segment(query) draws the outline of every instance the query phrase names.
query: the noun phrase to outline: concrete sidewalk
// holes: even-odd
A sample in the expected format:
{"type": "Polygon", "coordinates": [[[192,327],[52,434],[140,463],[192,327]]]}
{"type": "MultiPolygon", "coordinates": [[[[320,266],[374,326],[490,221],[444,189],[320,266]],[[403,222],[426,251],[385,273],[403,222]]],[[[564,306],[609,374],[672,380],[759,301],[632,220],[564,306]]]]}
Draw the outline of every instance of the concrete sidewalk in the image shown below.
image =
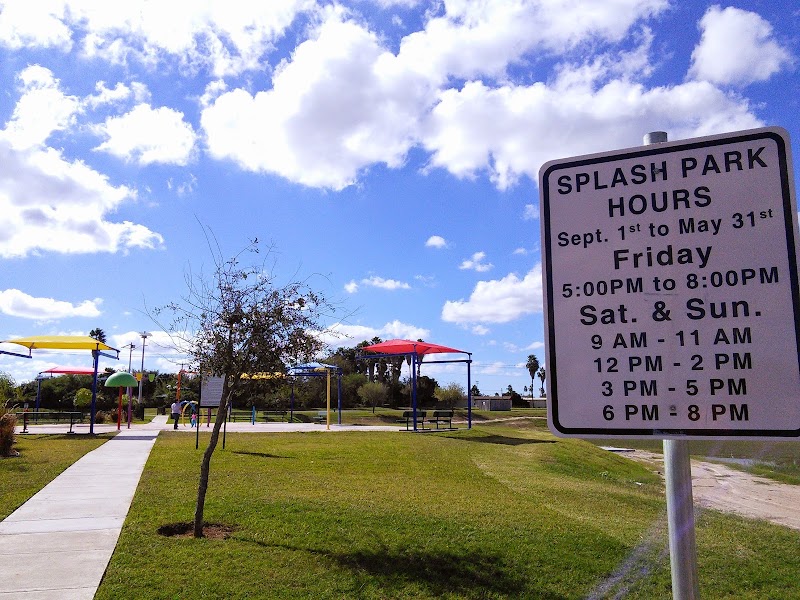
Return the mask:
{"type": "MultiPolygon", "coordinates": [[[[327,431],[326,424],[295,422],[273,422],[252,424],[248,421],[228,422],[225,427],[228,433],[235,432],[254,433],[321,432],[327,431]]],[[[397,425],[339,425],[335,423],[333,414],[330,432],[339,431],[396,431],[405,430],[405,426],[397,425]]],[[[152,422],[145,424],[134,424],[131,429],[126,429],[126,425],[122,425],[122,432],[139,432],[143,429],[173,431],[173,422],[167,422],[168,416],[160,415],[154,418],[152,422]]],[[[29,425],[27,434],[66,434],[69,428],[69,424],[29,425]]],[[[94,425],[95,434],[117,431],[117,424],[110,424],[94,425]]],[[[179,425],[178,432],[195,434],[196,430],[185,420],[179,425]]],[[[72,429],[74,434],[87,434],[89,430],[89,424],[75,424],[72,429]]],[[[213,422],[208,426],[205,419],[200,424],[200,433],[209,433],[213,426],[213,422]]],[[[17,434],[22,435],[22,426],[18,425],[16,429],[17,434]]]]}
{"type": "Polygon", "coordinates": [[[81,458],[0,523],[0,599],[45,600],[72,600],[93,598],[116,544],[145,464],[159,431],[166,426],[166,416],[159,416],[151,424],[123,430],[120,434],[81,458]]]}

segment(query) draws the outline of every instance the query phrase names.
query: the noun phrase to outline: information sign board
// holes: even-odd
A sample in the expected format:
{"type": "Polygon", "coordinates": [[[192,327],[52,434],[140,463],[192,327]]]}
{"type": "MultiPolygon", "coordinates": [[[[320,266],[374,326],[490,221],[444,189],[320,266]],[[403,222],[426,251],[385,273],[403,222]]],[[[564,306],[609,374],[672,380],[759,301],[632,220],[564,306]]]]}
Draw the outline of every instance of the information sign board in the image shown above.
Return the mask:
{"type": "Polygon", "coordinates": [[[222,377],[203,375],[201,381],[200,407],[219,407],[222,397],[224,378],[222,377]]]}
{"type": "Polygon", "coordinates": [[[549,426],[555,434],[568,437],[652,437],[684,439],[800,437],[800,295],[798,291],[797,213],[788,133],[781,128],[765,128],[547,162],[540,170],[541,220],[546,329],[549,426]]]}

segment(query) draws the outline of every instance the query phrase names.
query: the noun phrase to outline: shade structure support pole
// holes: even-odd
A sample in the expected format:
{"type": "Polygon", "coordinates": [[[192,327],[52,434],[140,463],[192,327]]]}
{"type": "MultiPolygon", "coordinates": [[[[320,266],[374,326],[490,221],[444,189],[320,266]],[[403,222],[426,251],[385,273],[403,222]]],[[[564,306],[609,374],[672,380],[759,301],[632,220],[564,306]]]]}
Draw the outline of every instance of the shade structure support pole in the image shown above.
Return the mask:
{"type": "Polygon", "coordinates": [[[92,385],[92,395],[90,413],[90,435],[94,434],[94,427],[96,408],[97,382],[98,378],[99,359],[100,351],[93,351],[92,353],[94,365],[94,369],[92,385]]]}
{"type": "Polygon", "coordinates": [[[331,397],[330,390],[331,384],[330,373],[330,369],[327,368],[325,369],[326,373],[326,430],[330,430],[330,401],[331,397]]]}
{"type": "Polygon", "coordinates": [[[470,360],[467,361],[467,394],[468,404],[467,408],[468,416],[468,429],[471,429],[472,424],[471,411],[472,402],[471,385],[471,353],[470,356],[470,360]]]}
{"type": "Polygon", "coordinates": [[[338,405],[338,424],[342,426],[342,380],[341,382],[342,374],[340,369],[337,373],[337,383],[338,405]]]}
{"type": "Polygon", "coordinates": [[[417,356],[415,352],[412,355],[412,406],[413,426],[413,430],[417,432],[417,375],[416,377],[417,369],[417,356]]]}
{"type": "Polygon", "coordinates": [[[43,374],[39,373],[36,378],[37,384],[37,393],[35,405],[35,411],[34,422],[38,424],[38,415],[40,406],[41,388],[42,375],[43,374]]]}

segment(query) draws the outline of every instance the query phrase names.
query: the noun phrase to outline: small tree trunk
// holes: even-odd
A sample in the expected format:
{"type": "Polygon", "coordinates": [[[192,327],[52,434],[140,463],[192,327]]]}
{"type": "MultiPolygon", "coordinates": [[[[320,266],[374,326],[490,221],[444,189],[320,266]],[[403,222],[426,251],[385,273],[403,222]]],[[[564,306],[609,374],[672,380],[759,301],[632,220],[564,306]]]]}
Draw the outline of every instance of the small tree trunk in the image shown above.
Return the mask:
{"type": "Polygon", "coordinates": [[[203,537],[203,523],[204,505],[209,479],[211,457],[217,445],[221,427],[226,417],[229,404],[231,400],[231,394],[227,393],[223,397],[218,410],[211,433],[211,437],[208,446],[204,452],[200,472],[200,476],[194,522],[194,537],[199,538],[203,537]]]}

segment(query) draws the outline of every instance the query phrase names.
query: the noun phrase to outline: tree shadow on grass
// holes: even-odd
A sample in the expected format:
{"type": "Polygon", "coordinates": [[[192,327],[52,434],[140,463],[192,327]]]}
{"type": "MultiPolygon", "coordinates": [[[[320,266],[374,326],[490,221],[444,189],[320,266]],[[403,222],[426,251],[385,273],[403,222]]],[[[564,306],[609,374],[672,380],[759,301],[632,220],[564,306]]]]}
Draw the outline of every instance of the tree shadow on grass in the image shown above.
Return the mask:
{"type": "Polygon", "coordinates": [[[504,563],[503,557],[488,552],[480,553],[475,552],[459,554],[447,551],[435,552],[419,550],[402,551],[387,548],[371,549],[357,549],[347,552],[342,552],[305,548],[279,544],[271,544],[250,540],[259,545],[284,548],[288,550],[306,552],[323,557],[353,571],[357,580],[365,575],[376,579],[388,589],[396,590],[405,583],[425,588],[433,598],[455,595],[467,598],[505,597],[514,598],[536,598],[542,600],[563,600],[567,597],[545,590],[530,589],[525,580],[504,563]]]}
{"type": "Polygon", "coordinates": [[[495,434],[490,435],[474,436],[464,437],[454,436],[450,439],[462,440],[460,441],[494,444],[507,445],[514,446],[530,444],[550,444],[557,443],[557,440],[545,440],[525,438],[521,438],[506,436],[495,434]]]}
{"type": "Polygon", "coordinates": [[[284,459],[290,457],[284,456],[271,454],[267,453],[250,451],[238,450],[234,450],[231,454],[236,454],[252,456],[263,458],[269,458],[284,459]]]}
{"type": "Polygon", "coordinates": [[[24,434],[20,432],[15,434],[17,440],[36,441],[40,440],[51,441],[60,441],[81,442],[91,438],[92,440],[99,439],[113,439],[117,434],[116,430],[112,433],[108,432],[91,435],[80,433],[66,434],[47,434],[31,432],[24,434]]]}

